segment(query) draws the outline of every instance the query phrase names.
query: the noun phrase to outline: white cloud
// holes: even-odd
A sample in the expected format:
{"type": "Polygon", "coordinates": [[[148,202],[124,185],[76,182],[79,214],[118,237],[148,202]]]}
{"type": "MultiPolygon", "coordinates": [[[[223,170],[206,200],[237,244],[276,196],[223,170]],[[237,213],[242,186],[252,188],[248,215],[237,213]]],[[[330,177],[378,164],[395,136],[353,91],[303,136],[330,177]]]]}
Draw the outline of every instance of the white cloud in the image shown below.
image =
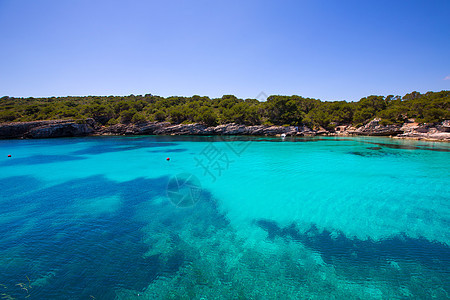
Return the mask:
{"type": "Polygon", "coordinates": [[[445,77],[444,80],[450,80],[450,75],[449,75],[445,77]]]}

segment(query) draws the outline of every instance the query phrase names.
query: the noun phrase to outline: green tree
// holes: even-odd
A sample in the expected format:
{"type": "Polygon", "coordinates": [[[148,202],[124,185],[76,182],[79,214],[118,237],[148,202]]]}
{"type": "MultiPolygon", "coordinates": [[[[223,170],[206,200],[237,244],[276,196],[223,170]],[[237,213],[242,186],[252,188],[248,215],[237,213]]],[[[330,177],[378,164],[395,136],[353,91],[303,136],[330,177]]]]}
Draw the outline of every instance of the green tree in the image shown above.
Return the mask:
{"type": "Polygon", "coordinates": [[[120,113],[120,122],[126,124],[130,123],[134,116],[137,112],[134,108],[132,109],[125,110],[120,113]]]}

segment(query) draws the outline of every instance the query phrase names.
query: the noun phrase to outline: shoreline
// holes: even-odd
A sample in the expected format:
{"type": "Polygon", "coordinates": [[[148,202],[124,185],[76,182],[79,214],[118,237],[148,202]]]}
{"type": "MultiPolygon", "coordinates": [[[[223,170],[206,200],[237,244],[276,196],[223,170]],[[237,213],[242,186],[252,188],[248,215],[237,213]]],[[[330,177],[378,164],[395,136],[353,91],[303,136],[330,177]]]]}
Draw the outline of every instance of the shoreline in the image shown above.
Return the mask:
{"type": "Polygon", "coordinates": [[[336,126],[333,131],[322,128],[316,128],[312,129],[306,126],[289,126],[259,125],[249,126],[232,123],[215,126],[208,126],[199,123],[183,124],[172,124],[168,122],[144,122],[137,124],[117,124],[106,127],[92,119],[87,119],[82,121],[66,120],[47,120],[27,122],[20,122],[0,123],[0,139],[34,139],[68,137],[95,136],[122,136],[145,135],[179,135],[206,136],[210,135],[227,136],[282,136],[299,137],[332,136],[342,137],[357,136],[382,136],[397,139],[403,139],[436,142],[450,142],[450,120],[437,124],[419,124],[411,122],[400,125],[380,125],[379,119],[375,119],[358,128],[348,125],[336,126]]]}

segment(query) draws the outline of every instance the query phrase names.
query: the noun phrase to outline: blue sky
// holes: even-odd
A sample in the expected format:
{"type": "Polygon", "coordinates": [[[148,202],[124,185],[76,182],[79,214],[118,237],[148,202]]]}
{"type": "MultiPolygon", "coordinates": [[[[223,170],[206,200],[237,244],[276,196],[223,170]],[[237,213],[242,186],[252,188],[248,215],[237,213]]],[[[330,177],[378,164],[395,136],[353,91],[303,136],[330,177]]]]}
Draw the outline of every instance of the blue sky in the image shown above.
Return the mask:
{"type": "Polygon", "coordinates": [[[233,94],[241,98],[256,98],[262,91],[266,94],[298,95],[326,100],[343,100],[354,101],[368,95],[403,95],[412,91],[426,92],[450,89],[450,1],[271,1],[189,1],[19,0],[0,0],[0,96],[32,97],[78,95],[107,95],[152,94],[164,96],[178,95],[189,96],[196,94],[217,97],[227,94],[233,94]]]}

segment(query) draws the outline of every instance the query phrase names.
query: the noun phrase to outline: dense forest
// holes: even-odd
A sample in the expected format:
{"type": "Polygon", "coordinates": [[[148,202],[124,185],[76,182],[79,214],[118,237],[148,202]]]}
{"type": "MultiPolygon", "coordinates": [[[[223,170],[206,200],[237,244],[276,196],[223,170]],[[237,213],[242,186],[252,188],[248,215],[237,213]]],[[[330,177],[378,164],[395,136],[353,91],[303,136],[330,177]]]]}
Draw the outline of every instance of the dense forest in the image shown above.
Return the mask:
{"type": "Polygon", "coordinates": [[[329,129],[342,124],[351,124],[359,126],[376,117],[381,118],[382,125],[403,123],[407,118],[413,118],[420,123],[432,123],[450,119],[450,91],[422,93],[414,92],[402,96],[371,96],[365,97],[356,102],[337,101],[331,102],[297,96],[282,96],[272,95],[263,102],[253,99],[239,99],[231,94],[212,99],[196,95],[189,97],[169,97],[165,98],[148,94],[144,95],[114,96],[60,97],[42,98],[15,98],[7,96],[0,98],[0,122],[9,122],[58,119],[71,119],[83,121],[87,118],[92,118],[106,126],[121,123],[138,123],[146,121],[168,121],[174,123],[203,123],[210,126],[228,123],[235,123],[249,125],[269,124],[280,125],[304,125],[329,129]]]}

